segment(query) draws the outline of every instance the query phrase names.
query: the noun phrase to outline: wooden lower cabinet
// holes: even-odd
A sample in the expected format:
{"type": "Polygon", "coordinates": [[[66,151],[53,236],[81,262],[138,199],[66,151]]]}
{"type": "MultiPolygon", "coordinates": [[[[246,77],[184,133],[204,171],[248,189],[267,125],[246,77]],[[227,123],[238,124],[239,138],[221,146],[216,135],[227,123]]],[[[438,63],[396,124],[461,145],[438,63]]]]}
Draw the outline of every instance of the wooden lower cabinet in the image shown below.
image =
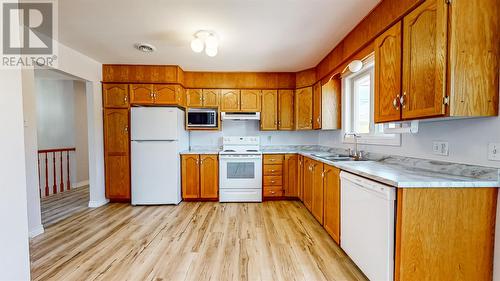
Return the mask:
{"type": "Polygon", "coordinates": [[[270,154],[268,155],[263,155],[263,195],[264,199],[278,198],[282,198],[284,194],[283,189],[283,169],[284,155],[280,154],[270,154]]]}
{"type": "Polygon", "coordinates": [[[298,196],[299,200],[303,202],[304,184],[304,178],[305,162],[304,164],[305,159],[304,156],[300,155],[298,155],[297,172],[298,176],[297,177],[297,188],[298,196]]]}
{"type": "Polygon", "coordinates": [[[297,183],[298,177],[298,155],[294,154],[288,154],[284,156],[283,171],[283,182],[284,196],[291,198],[298,198],[298,187],[297,183]]]}
{"type": "Polygon", "coordinates": [[[323,173],[324,203],[323,226],[325,229],[337,244],[340,244],[340,169],[326,164],[325,163],[323,173]]]}
{"type": "Polygon", "coordinates": [[[130,201],[131,197],[130,184],[130,172],[129,155],[123,156],[105,156],[106,190],[105,188],[106,197],[112,201],[130,201]]]}
{"type": "Polygon", "coordinates": [[[314,175],[313,168],[314,170],[315,161],[309,158],[305,157],[304,160],[303,186],[303,202],[306,208],[310,211],[312,210],[312,200],[313,200],[312,196],[314,181],[314,175]]]}
{"type": "Polygon", "coordinates": [[[316,219],[323,225],[323,208],[324,206],[323,201],[324,197],[323,182],[323,175],[324,177],[323,168],[323,164],[317,161],[313,161],[312,180],[312,195],[311,212],[316,219]]]}
{"type": "Polygon", "coordinates": [[[494,240],[498,188],[439,188],[431,189],[409,188],[407,189],[398,189],[396,233],[395,266],[395,281],[417,280],[492,280],[494,240]]]}
{"type": "Polygon", "coordinates": [[[186,200],[217,200],[219,187],[218,180],[218,155],[200,155],[194,154],[192,155],[181,155],[181,162],[182,184],[182,197],[186,200]]]}

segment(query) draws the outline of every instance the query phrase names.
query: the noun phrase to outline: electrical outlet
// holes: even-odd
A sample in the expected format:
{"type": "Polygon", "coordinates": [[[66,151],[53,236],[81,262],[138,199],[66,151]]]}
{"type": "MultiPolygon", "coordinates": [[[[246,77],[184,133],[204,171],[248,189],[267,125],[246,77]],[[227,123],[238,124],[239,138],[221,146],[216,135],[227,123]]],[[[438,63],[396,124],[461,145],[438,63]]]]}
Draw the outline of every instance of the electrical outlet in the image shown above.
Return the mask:
{"type": "Polygon", "coordinates": [[[494,161],[500,161],[500,143],[489,143],[488,148],[488,159],[494,161]]]}
{"type": "Polygon", "coordinates": [[[433,154],[443,156],[448,156],[449,154],[449,144],[448,142],[440,141],[434,141],[433,144],[433,154]]]}

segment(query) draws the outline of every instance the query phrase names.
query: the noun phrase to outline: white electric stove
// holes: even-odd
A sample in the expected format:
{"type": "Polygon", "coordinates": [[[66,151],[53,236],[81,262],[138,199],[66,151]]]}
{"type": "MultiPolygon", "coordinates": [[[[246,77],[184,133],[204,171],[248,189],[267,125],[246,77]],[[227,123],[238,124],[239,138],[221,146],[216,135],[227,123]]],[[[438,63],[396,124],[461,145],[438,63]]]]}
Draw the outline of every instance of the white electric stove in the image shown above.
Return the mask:
{"type": "Polygon", "coordinates": [[[223,137],[223,150],[219,154],[220,169],[219,202],[262,202],[262,153],[260,150],[260,137],[223,137]]]}

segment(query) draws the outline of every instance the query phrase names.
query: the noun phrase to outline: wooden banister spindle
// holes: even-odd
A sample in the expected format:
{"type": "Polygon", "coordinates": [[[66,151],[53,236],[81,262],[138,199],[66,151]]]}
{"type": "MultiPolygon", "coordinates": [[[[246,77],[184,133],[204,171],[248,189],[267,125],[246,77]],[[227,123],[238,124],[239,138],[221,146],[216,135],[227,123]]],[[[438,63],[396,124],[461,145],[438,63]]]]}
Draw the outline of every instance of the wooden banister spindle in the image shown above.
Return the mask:
{"type": "Polygon", "coordinates": [[[56,152],[52,152],[53,156],[53,187],[52,185],[53,190],[53,194],[57,194],[57,185],[56,168],[56,155],[55,157],[56,152]]]}
{"type": "Polygon", "coordinates": [[[45,156],[45,196],[49,196],[49,192],[48,179],[48,154],[46,151],[45,156]]]}
{"type": "Polygon", "coordinates": [[[63,163],[63,151],[61,151],[60,154],[60,192],[64,192],[64,180],[63,163]]]}
{"type": "Polygon", "coordinates": [[[70,153],[69,149],[66,153],[67,159],[67,190],[70,190],[71,189],[70,176],[70,159],[69,155],[70,153]]]}

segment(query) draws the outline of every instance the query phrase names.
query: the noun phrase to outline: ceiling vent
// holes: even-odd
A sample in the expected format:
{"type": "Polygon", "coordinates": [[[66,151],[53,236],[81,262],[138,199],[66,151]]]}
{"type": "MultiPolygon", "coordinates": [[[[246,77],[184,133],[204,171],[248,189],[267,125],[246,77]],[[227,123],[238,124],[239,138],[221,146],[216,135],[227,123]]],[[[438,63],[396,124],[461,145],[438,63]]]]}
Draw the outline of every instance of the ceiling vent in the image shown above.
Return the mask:
{"type": "Polygon", "coordinates": [[[146,53],[151,53],[155,51],[156,49],[153,45],[145,43],[137,43],[135,46],[138,50],[143,52],[146,53]]]}

